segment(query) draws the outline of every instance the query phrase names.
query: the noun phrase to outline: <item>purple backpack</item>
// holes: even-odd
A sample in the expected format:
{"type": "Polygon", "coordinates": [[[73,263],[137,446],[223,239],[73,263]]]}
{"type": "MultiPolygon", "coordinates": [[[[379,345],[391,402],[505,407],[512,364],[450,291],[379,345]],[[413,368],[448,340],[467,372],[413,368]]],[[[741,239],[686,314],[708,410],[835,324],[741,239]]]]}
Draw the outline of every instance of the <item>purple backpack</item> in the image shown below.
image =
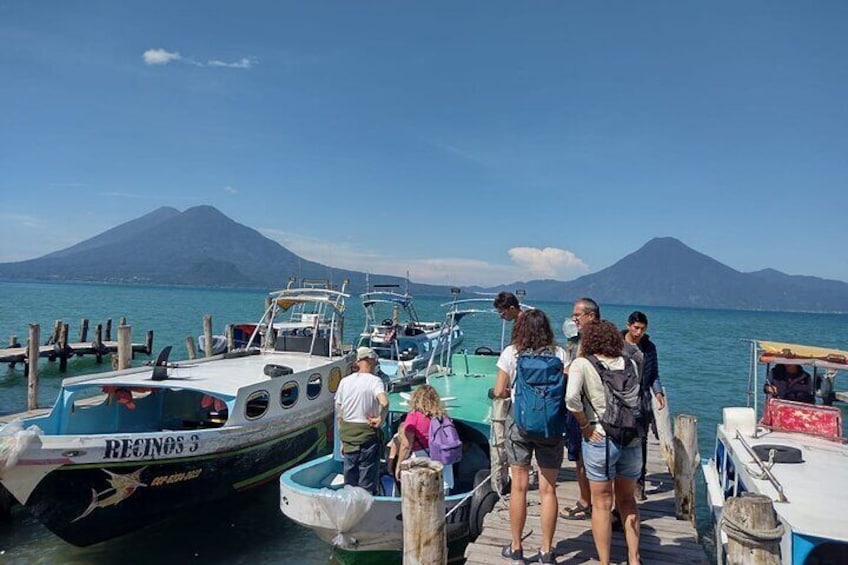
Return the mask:
{"type": "Polygon", "coordinates": [[[460,439],[456,428],[449,416],[446,414],[440,419],[435,416],[431,418],[429,428],[429,455],[432,460],[438,461],[445,465],[449,465],[460,461],[462,454],[462,443],[460,439]]]}

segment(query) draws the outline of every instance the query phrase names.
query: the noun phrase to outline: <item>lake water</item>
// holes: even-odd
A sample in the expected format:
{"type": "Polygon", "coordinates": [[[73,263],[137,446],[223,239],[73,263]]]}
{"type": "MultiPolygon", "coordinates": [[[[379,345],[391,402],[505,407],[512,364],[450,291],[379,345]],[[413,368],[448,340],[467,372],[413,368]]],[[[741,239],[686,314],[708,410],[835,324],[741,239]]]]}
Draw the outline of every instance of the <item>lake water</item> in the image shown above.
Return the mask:
{"type": "MultiPolygon", "coordinates": [[[[279,514],[277,486],[274,482],[247,495],[185,513],[138,532],[88,548],[75,548],[62,541],[21,510],[14,513],[11,523],[0,524],[0,563],[100,564],[113,563],[308,563],[334,563],[331,550],[308,530],[294,524],[279,514]]],[[[848,315],[704,310],[644,307],[650,321],[649,332],[658,349],[661,376],[673,413],[690,413],[698,418],[700,451],[705,458],[713,448],[715,427],[725,405],[744,405],[750,346],[743,339],[758,338],[848,349],[848,315]]],[[[171,360],[186,359],[185,337],[201,335],[203,315],[212,315],[215,333],[222,333],[226,322],[257,320],[263,309],[265,293],[253,291],[76,284],[0,283],[0,343],[6,344],[12,334],[25,344],[29,323],[40,323],[42,341],[47,340],[57,318],[70,324],[69,337],[75,341],[81,318],[89,318],[91,328],[111,317],[114,329],[123,315],[133,328],[133,342],[143,341],[146,330],[154,330],[154,353],[167,345],[174,345],[171,360]]],[[[0,413],[22,411],[26,406],[26,386],[22,365],[15,368],[0,367],[0,413]]],[[[481,318],[464,323],[467,345],[498,345],[501,329],[481,318]]],[[[41,360],[39,405],[50,406],[55,398],[62,377],[57,364],[41,360]]],[[[365,321],[358,297],[349,299],[344,341],[351,343],[365,321]]],[[[421,320],[441,320],[444,310],[439,306],[450,298],[421,298],[414,301],[421,320]]],[[[557,332],[572,304],[544,302],[537,303],[527,296],[528,303],[547,311],[557,332]]],[[[110,369],[108,362],[98,365],[93,359],[79,358],[68,361],[71,375],[110,369]]],[[[602,316],[622,326],[635,306],[602,305],[602,316]]],[[[698,493],[698,530],[708,531],[703,485],[698,493]]],[[[141,357],[134,360],[137,365],[148,359],[141,357]]]]}

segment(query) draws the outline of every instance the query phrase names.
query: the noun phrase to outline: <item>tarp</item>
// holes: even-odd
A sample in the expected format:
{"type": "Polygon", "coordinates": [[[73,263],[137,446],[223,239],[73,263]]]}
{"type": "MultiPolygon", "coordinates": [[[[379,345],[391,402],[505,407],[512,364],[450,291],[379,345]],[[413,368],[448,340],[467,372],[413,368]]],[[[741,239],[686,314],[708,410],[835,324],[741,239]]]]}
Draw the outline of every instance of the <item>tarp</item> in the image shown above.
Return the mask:
{"type": "Polygon", "coordinates": [[[763,341],[758,341],[758,347],[763,351],[760,360],[764,362],[775,363],[787,362],[795,364],[807,364],[830,368],[848,370],[848,352],[836,349],[779,342],[763,341]]]}

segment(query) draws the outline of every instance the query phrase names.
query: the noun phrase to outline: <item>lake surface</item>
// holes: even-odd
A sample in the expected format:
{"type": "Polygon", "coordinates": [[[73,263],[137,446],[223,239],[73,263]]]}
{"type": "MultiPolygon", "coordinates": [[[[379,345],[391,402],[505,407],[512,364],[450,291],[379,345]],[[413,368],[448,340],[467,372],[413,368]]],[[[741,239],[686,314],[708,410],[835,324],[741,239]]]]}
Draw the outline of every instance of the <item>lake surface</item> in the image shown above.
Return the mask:
{"type": "MultiPolygon", "coordinates": [[[[10,524],[0,524],[0,563],[100,564],[113,563],[295,563],[334,563],[331,550],[308,531],[280,515],[276,482],[243,496],[185,513],[138,532],[88,548],[76,548],[58,539],[24,511],[16,511],[10,524]]],[[[648,332],[658,348],[661,380],[666,388],[672,412],[692,414],[698,418],[701,457],[707,457],[713,448],[715,428],[724,406],[744,405],[750,346],[742,340],[756,338],[848,349],[848,314],[825,314],[729,311],[644,307],[650,322],[648,332]]],[[[167,345],[174,345],[171,360],[186,359],[185,337],[201,335],[203,315],[212,315],[215,333],[222,333],[225,323],[258,320],[264,304],[265,293],[254,291],[79,284],[11,283],[0,282],[0,343],[5,345],[12,334],[25,344],[29,323],[40,323],[42,343],[48,338],[57,318],[69,324],[69,338],[75,341],[82,317],[90,319],[90,330],[110,317],[116,329],[118,319],[124,315],[133,329],[133,341],[141,343],[147,330],[154,330],[154,354],[167,345]]],[[[21,364],[13,370],[4,365],[0,369],[0,413],[23,411],[26,406],[26,384],[21,364]]],[[[501,327],[482,317],[463,323],[468,348],[480,345],[498,346],[501,327]]],[[[39,406],[52,406],[62,378],[57,364],[42,360],[39,366],[40,381],[39,406]]],[[[353,342],[364,322],[363,310],[357,296],[349,299],[344,341],[353,342]]],[[[563,319],[571,312],[571,303],[534,302],[528,295],[527,302],[548,312],[558,336],[563,319]]],[[[442,320],[444,310],[440,305],[450,299],[423,297],[414,302],[422,320],[442,320]]],[[[69,361],[69,376],[110,369],[108,360],[99,366],[93,359],[76,358],[69,361]]],[[[601,305],[603,317],[623,327],[629,313],[638,307],[601,305]]],[[[703,484],[698,495],[698,530],[708,531],[703,484]]],[[[848,382],[837,383],[837,389],[848,389],[848,382]]],[[[143,356],[134,360],[137,365],[149,359],[143,356]]]]}

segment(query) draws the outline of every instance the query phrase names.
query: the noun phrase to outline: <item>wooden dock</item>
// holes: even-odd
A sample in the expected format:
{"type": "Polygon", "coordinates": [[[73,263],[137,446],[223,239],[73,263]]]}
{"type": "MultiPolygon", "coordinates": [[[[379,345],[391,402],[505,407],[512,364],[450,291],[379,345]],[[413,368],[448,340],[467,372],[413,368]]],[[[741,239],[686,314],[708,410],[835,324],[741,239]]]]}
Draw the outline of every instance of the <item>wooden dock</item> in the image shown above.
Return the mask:
{"type": "MultiPolygon", "coordinates": [[[[708,560],[705,550],[699,543],[694,525],[689,521],[676,519],[674,482],[660,453],[659,443],[652,436],[648,443],[647,500],[638,503],[641,518],[640,551],[643,564],[664,565],[685,563],[706,564],[708,560]]],[[[468,545],[465,552],[466,565],[487,565],[504,561],[501,555],[501,548],[511,540],[508,505],[503,498],[485,518],[483,531],[474,543],[468,545]]],[[[557,564],[561,565],[598,564],[590,520],[570,520],[558,518],[554,541],[557,564]]],[[[523,542],[525,556],[528,560],[538,554],[540,543],[539,498],[537,489],[528,493],[527,520],[524,535],[530,534],[523,542]]],[[[559,472],[557,491],[560,507],[571,506],[577,499],[578,491],[573,463],[566,460],[559,472]]],[[[627,562],[627,556],[624,533],[613,531],[610,560],[614,563],[627,562]]]]}

